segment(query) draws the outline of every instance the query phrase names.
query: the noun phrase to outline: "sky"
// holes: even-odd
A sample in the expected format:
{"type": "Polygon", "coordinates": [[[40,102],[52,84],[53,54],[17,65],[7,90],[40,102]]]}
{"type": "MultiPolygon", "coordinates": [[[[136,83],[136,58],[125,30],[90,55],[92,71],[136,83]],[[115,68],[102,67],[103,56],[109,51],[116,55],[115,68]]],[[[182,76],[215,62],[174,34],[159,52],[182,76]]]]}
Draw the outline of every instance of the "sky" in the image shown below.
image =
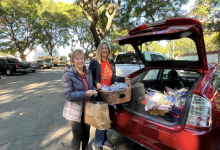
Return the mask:
{"type": "MultiPolygon", "coordinates": [[[[32,52],[27,56],[27,60],[31,60],[29,61],[36,60],[37,58],[37,57],[42,55],[43,56],[49,55],[49,53],[48,52],[44,52],[41,47],[38,47],[36,51],[37,52],[32,52]]],[[[70,47],[66,47],[65,49],[62,47],[60,47],[57,52],[54,56],[65,55],[63,56],[68,56],[68,55],[71,51],[70,47]]],[[[195,1],[196,0],[191,0],[188,4],[182,7],[182,9],[186,10],[190,10],[190,9],[193,5],[195,1]]],[[[53,0],[56,2],[60,1],[63,2],[70,3],[74,2],[74,0],[53,0]]],[[[79,43],[76,47],[76,48],[80,48],[80,47],[79,43]]],[[[167,44],[165,43],[160,43],[164,46],[167,44]]]]}

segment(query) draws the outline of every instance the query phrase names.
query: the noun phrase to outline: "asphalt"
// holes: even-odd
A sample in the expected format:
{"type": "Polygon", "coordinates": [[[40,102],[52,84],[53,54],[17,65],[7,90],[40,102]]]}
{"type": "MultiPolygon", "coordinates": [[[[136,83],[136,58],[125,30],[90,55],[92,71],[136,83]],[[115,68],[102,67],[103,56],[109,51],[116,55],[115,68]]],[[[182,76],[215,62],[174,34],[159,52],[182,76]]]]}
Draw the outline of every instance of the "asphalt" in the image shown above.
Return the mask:
{"type": "MultiPolygon", "coordinates": [[[[15,74],[12,76],[0,75],[2,79],[0,83],[0,150],[70,150],[70,143],[72,136],[70,125],[67,120],[63,118],[62,113],[64,102],[64,98],[62,94],[62,90],[61,79],[64,71],[64,67],[52,67],[54,68],[39,70],[34,73],[28,73],[27,75],[15,74]]],[[[108,138],[110,142],[116,145],[115,150],[143,150],[143,148],[111,129],[108,129],[108,138]]],[[[89,145],[89,149],[92,150],[91,146],[94,141],[95,128],[91,127],[89,145]]]]}

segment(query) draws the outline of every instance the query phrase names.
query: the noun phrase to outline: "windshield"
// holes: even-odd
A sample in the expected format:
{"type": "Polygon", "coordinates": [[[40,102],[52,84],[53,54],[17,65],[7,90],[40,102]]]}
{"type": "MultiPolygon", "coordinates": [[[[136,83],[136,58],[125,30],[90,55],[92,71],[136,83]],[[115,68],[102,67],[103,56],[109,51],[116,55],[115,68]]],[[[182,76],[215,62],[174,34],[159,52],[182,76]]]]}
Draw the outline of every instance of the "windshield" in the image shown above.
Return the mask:
{"type": "Polygon", "coordinates": [[[168,60],[176,60],[176,61],[180,60],[193,61],[197,61],[199,60],[197,50],[196,44],[192,39],[184,37],[184,38],[172,40],[163,40],[147,42],[139,46],[139,49],[143,51],[141,52],[144,53],[145,59],[145,60],[149,61],[168,60]]]}

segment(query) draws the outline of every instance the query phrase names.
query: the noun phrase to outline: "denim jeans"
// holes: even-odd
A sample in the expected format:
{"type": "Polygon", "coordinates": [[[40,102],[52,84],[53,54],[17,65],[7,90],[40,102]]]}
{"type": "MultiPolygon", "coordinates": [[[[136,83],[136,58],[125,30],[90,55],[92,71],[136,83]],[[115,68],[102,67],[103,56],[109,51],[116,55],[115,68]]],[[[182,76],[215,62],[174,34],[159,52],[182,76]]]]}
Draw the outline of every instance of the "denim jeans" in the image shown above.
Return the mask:
{"type": "Polygon", "coordinates": [[[95,135],[95,139],[94,142],[96,146],[100,147],[107,143],[108,143],[107,134],[107,130],[102,130],[96,129],[95,135]]]}
{"type": "Polygon", "coordinates": [[[82,141],[82,150],[87,150],[88,148],[88,144],[90,133],[90,126],[84,123],[84,113],[83,113],[81,118],[81,122],[80,123],[75,121],[70,121],[70,124],[72,128],[73,138],[71,142],[71,150],[80,150],[80,144],[82,141]]]}

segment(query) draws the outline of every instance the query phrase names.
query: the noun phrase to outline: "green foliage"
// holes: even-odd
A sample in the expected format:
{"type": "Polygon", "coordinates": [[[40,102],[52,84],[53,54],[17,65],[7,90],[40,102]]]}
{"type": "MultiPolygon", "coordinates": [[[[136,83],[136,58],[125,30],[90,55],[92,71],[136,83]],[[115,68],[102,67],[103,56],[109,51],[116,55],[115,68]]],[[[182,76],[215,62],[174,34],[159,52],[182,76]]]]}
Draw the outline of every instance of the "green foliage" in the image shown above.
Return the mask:
{"type": "MultiPolygon", "coordinates": [[[[195,17],[203,23],[203,27],[206,33],[210,34],[214,32],[220,32],[220,16],[219,17],[218,15],[218,11],[220,6],[220,1],[218,0],[196,0],[195,5],[195,7],[190,11],[190,15],[195,17]]],[[[220,15],[220,13],[219,14],[220,15]]]]}
{"type": "Polygon", "coordinates": [[[206,51],[218,51],[218,37],[219,33],[216,32],[210,35],[208,35],[208,34],[204,36],[205,44],[206,51]]]}
{"type": "MultiPolygon", "coordinates": [[[[113,26],[111,30],[110,28],[110,31],[103,40],[104,41],[108,42],[110,46],[111,50],[111,51],[114,57],[118,52],[127,51],[129,51],[130,48],[130,50],[133,49],[132,46],[130,45],[120,45],[116,42],[113,41],[113,40],[118,38],[119,37],[126,35],[128,32],[128,30],[124,29],[126,30],[122,30],[118,28],[114,25],[113,26]]],[[[135,50],[131,50],[133,51],[135,50]]]]}
{"type": "Polygon", "coordinates": [[[41,25],[39,22],[40,19],[37,14],[38,14],[38,8],[40,4],[40,2],[36,0],[2,0],[0,3],[0,38],[5,40],[0,40],[0,49],[5,51],[6,52],[10,52],[15,50],[19,52],[23,61],[25,58],[27,54],[23,54],[26,49],[30,49],[29,50],[28,54],[33,50],[35,49],[35,45],[34,43],[40,33],[41,29],[41,25]]]}
{"type": "Polygon", "coordinates": [[[56,48],[58,48],[61,46],[65,46],[70,44],[68,42],[71,37],[69,33],[70,22],[69,19],[68,12],[71,8],[69,4],[60,2],[56,3],[51,0],[42,0],[42,6],[40,10],[39,11],[39,15],[41,18],[41,22],[43,27],[42,30],[41,34],[38,39],[38,44],[41,44],[42,48],[46,51],[48,51],[51,56],[52,56],[55,51],[56,53],[56,48]]]}
{"type": "Polygon", "coordinates": [[[182,5],[187,4],[188,0],[168,1],[160,0],[155,1],[137,0],[131,0],[127,1],[123,1],[122,7],[119,12],[120,16],[116,16],[121,19],[115,19],[115,23],[122,28],[125,28],[129,30],[132,28],[136,27],[138,25],[143,24],[147,22],[151,22],[164,19],[176,17],[181,17],[184,13],[181,9],[182,5]]]}
{"type": "Polygon", "coordinates": [[[4,51],[6,50],[2,49],[0,51],[0,56],[4,56],[11,55],[16,56],[16,52],[18,52],[16,50],[4,51]]]}

